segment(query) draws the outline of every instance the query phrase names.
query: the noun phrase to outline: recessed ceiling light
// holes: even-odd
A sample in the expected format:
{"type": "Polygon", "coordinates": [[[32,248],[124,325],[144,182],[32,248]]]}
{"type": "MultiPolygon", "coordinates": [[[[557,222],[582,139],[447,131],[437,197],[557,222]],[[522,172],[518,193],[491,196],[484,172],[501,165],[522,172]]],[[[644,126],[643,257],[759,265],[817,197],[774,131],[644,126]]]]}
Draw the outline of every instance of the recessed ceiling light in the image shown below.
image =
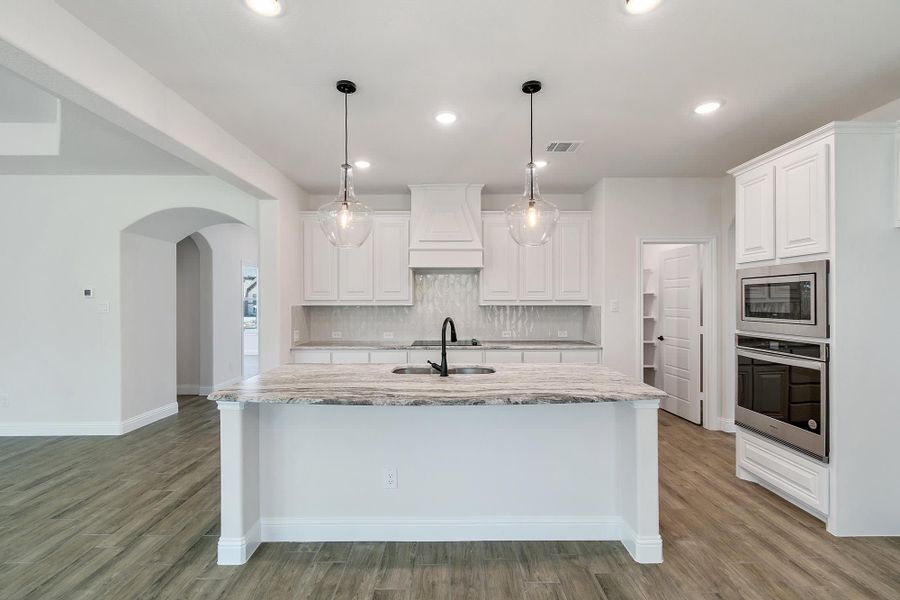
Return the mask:
{"type": "Polygon", "coordinates": [[[435,115],[435,120],[442,124],[448,125],[453,123],[457,120],[457,116],[451,112],[440,112],[435,115]]]}
{"type": "Polygon", "coordinates": [[[279,15],[283,12],[283,7],[280,0],[244,0],[246,6],[256,13],[268,17],[274,17],[279,15]]]}
{"type": "Polygon", "coordinates": [[[538,168],[542,168],[546,167],[549,163],[545,160],[536,160],[534,165],[538,168]]]}
{"type": "Polygon", "coordinates": [[[662,0],[625,0],[625,10],[631,14],[644,14],[650,12],[658,7],[662,0]]]}
{"type": "Polygon", "coordinates": [[[364,160],[357,160],[354,164],[357,168],[362,169],[368,169],[371,165],[372,164],[368,161],[364,160]]]}
{"type": "Polygon", "coordinates": [[[716,101],[711,101],[699,105],[693,110],[697,114],[707,114],[712,113],[718,110],[722,106],[722,102],[716,101]]]}

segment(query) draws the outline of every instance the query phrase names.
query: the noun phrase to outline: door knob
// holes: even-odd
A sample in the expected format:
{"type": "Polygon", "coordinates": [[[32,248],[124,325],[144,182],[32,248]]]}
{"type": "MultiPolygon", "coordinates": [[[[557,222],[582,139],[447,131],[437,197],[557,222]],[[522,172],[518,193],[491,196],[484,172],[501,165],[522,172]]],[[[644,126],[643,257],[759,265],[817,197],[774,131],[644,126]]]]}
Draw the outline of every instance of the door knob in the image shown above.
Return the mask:
{"type": "Polygon", "coordinates": [[[664,341],[664,337],[661,335],[657,337],[657,340],[662,341],[664,341]]]}

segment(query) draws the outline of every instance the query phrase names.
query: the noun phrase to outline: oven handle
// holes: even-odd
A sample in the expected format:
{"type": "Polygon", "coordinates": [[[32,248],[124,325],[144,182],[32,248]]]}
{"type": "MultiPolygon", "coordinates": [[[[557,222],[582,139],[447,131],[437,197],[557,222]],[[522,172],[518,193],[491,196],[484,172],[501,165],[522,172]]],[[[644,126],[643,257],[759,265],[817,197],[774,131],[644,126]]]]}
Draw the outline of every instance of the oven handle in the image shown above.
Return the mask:
{"type": "Polygon", "coordinates": [[[825,362],[813,359],[803,359],[791,357],[781,353],[747,350],[738,346],[736,353],[737,355],[749,358],[754,358],[785,365],[816,370],[822,372],[825,368],[825,362]]]}

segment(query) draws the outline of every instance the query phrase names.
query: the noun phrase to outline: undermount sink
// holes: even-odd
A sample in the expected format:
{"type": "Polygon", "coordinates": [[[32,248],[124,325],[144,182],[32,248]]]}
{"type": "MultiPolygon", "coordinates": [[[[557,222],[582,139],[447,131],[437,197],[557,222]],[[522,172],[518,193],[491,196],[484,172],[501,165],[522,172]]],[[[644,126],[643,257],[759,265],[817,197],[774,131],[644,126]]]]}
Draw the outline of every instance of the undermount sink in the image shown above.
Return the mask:
{"type": "MultiPolygon", "coordinates": [[[[447,368],[448,375],[465,375],[488,374],[495,373],[495,369],[490,367],[473,366],[471,367],[457,367],[447,368]]],[[[431,367],[397,367],[391,371],[395,374],[430,375],[439,375],[438,371],[431,367]]]]}

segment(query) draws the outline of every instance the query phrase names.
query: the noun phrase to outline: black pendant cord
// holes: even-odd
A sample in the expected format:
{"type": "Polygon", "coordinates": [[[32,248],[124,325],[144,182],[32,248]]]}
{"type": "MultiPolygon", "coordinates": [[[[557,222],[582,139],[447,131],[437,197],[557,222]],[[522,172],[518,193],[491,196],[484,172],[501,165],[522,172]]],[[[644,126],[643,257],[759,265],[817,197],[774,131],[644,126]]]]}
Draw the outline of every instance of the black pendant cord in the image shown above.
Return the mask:
{"type": "Polygon", "coordinates": [[[344,158],[345,158],[343,166],[343,174],[344,204],[347,205],[348,191],[347,189],[349,164],[348,159],[348,94],[344,93],[345,104],[344,119],[345,139],[344,158]]]}
{"type": "Polygon", "coordinates": [[[534,93],[529,93],[530,101],[530,162],[529,164],[530,176],[529,180],[530,184],[530,200],[534,202],[534,173],[533,144],[534,135],[533,134],[533,125],[534,121],[533,114],[533,103],[534,93]]]}

